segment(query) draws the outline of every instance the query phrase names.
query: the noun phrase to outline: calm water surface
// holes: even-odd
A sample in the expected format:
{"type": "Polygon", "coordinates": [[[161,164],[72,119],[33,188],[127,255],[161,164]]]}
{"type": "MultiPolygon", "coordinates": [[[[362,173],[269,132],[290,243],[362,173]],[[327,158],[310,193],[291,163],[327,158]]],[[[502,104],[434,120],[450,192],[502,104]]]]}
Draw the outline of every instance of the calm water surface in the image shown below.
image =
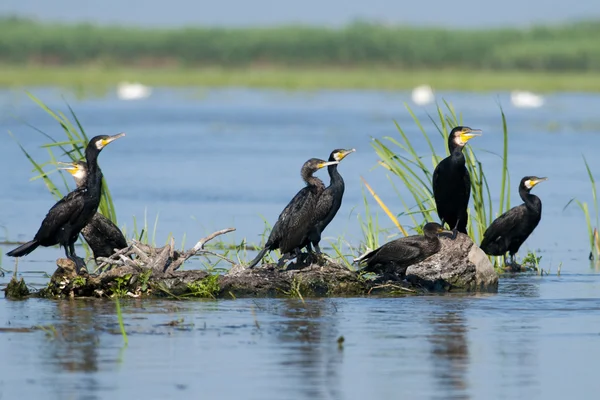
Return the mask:
{"type": "MultiPolygon", "coordinates": [[[[498,102],[504,106],[511,132],[509,161],[513,187],[523,175],[549,176],[550,180],[534,189],[544,203],[542,223],[522,249],[536,249],[551,276],[503,277],[498,295],[306,300],[162,301],[126,300],[122,306],[130,344],[124,349],[113,302],[96,300],[59,301],[31,300],[19,302],[0,299],[0,352],[3,356],[0,393],[3,398],[43,396],[57,399],[214,397],[259,399],[450,398],[596,398],[600,385],[597,375],[600,356],[600,279],[587,260],[588,244],[583,216],[575,207],[563,208],[574,197],[589,202],[591,193],[581,156],[585,154],[594,172],[600,170],[596,149],[600,148],[600,95],[566,94],[550,95],[544,108],[532,110],[514,109],[505,94],[441,93],[462,114],[465,125],[484,129],[484,136],[471,141],[485,167],[497,203],[500,160],[492,153],[500,151],[502,139],[498,102]],[[346,337],[342,350],[335,342],[340,335],[346,337]],[[34,326],[44,326],[48,332],[27,330],[34,326]],[[562,262],[561,276],[555,273],[562,262]]],[[[237,231],[226,240],[258,242],[263,229],[262,217],[272,222],[301,185],[299,167],[310,157],[326,158],[335,147],[358,149],[339,166],[347,187],[342,209],[324,234],[330,238],[342,235],[354,246],[362,239],[357,215],[364,215],[360,175],[366,179],[393,210],[401,207],[369,143],[371,137],[395,136],[394,118],[412,138],[420,135],[404,107],[407,92],[327,91],[291,93],[279,91],[234,89],[180,90],[158,88],[149,99],[122,103],[112,93],[104,97],[78,100],[65,93],[89,135],[126,132],[127,137],[109,146],[99,158],[118,211],[119,223],[131,232],[134,214],[140,224],[146,214],[151,227],[159,214],[156,242],[163,242],[171,232],[179,244],[186,233],[188,245],[213,230],[235,225],[237,231]]],[[[40,181],[31,182],[31,167],[7,134],[0,147],[0,240],[29,240],[54,201],[40,181]]],[[[35,156],[44,156],[44,139],[26,124],[59,137],[57,124],[20,92],[0,92],[0,127],[11,132],[35,156]]],[[[19,273],[30,283],[43,284],[61,250],[41,249],[19,261],[19,273]]],[[[59,89],[34,88],[30,89],[52,107],[66,111],[59,89]]],[[[434,107],[414,108],[424,122],[434,107]]],[[[1,267],[13,270],[13,261],[3,256],[1,267]]],[[[427,155],[426,143],[416,142],[417,151],[427,155]]],[[[512,202],[519,201],[514,187],[512,202]]],[[[391,225],[380,215],[383,227],[391,225]]],[[[0,247],[4,254],[11,246],[0,247]]]]}

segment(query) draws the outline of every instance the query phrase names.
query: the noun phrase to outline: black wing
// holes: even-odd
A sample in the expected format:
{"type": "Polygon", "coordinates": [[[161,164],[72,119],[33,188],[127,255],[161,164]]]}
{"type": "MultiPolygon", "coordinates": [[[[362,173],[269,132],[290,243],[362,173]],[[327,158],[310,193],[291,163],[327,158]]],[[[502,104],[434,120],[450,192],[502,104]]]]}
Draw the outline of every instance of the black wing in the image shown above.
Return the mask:
{"type": "Polygon", "coordinates": [[[440,186],[440,181],[439,172],[440,164],[445,160],[442,160],[436,167],[433,174],[432,181],[432,185],[433,193],[436,204],[440,201],[439,196],[439,192],[438,190],[440,186]]]}
{"type": "Polygon", "coordinates": [[[127,243],[125,238],[121,231],[112,221],[101,214],[100,213],[96,213],[89,225],[91,225],[101,238],[111,243],[114,247],[119,249],[127,247],[127,243]]]}
{"type": "Polygon", "coordinates": [[[465,192],[466,194],[466,200],[467,206],[468,208],[469,197],[470,199],[471,188],[471,184],[470,175],[468,170],[465,165],[465,171],[463,183],[465,192]]]}
{"type": "Polygon", "coordinates": [[[365,263],[370,267],[377,264],[400,263],[411,261],[419,257],[422,252],[421,245],[422,247],[423,236],[410,236],[394,240],[383,245],[379,248],[365,255],[361,261],[361,263],[365,263]]]}
{"type": "Polygon", "coordinates": [[[77,219],[84,208],[84,197],[85,189],[76,189],[57,202],[48,212],[35,236],[35,239],[43,243],[44,241],[57,235],[58,231],[68,223],[77,219]]]}
{"type": "Polygon", "coordinates": [[[336,195],[333,190],[329,190],[327,187],[319,197],[317,205],[315,218],[317,222],[316,225],[319,232],[322,232],[328,224],[332,221],[336,214],[339,209],[339,205],[335,208],[335,197],[336,195]]]}
{"type": "Polygon", "coordinates": [[[503,240],[504,236],[509,234],[513,231],[517,229],[522,219],[525,218],[526,214],[525,206],[522,204],[511,209],[506,212],[493,221],[491,225],[488,227],[484,233],[484,237],[481,243],[481,249],[486,248],[494,242],[503,240]]]}
{"type": "Polygon", "coordinates": [[[304,201],[308,194],[310,189],[307,187],[301,189],[287,205],[280,214],[270,234],[266,244],[269,248],[273,249],[278,246],[284,234],[289,231],[289,227],[293,224],[292,220],[301,212],[304,201]]]}

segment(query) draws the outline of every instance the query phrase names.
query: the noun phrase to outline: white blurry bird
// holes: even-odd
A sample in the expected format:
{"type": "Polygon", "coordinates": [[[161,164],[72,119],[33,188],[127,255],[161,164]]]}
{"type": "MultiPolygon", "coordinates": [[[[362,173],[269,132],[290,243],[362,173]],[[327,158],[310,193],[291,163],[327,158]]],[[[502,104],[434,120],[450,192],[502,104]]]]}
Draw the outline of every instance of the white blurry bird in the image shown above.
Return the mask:
{"type": "Polygon", "coordinates": [[[541,107],[544,103],[544,97],[531,92],[515,90],[511,92],[511,102],[515,107],[522,108],[536,108],[541,107]]]}
{"type": "Polygon", "coordinates": [[[150,96],[152,89],[149,87],[137,82],[129,83],[131,82],[120,82],[117,87],[117,95],[119,99],[126,100],[133,100],[146,98],[150,96]]]}

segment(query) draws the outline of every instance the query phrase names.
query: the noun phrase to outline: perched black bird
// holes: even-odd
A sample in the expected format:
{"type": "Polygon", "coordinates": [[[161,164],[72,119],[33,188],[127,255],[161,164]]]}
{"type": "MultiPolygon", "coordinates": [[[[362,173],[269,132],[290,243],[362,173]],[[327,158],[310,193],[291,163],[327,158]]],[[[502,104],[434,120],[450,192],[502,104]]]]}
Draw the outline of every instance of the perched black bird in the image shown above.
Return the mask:
{"type": "MultiPolygon", "coordinates": [[[[316,224],[311,230],[305,243],[302,247],[306,247],[309,252],[312,252],[311,245],[312,243],[317,253],[321,253],[319,243],[321,239],[321,235],[324,230],[333,219],[341,206],[345,187],[344,181],[337,168],[338,164],[328,165],[328,171],[330,178],[330,184],[319,197],[315,211],[316,224]]],[[[331,153],[328,161],[336,161],[340,162],[348,155],[355,151],[355,149],[346,150],[344,149],[336,149],[331,153]]]]}
{"type": "Polygon", "coordinates": [[[423,235],[416,235],[404,237],[394,240],[383,245],[377,249],[370,251],[355,259],[354,262],[365,265],[362,271],[377,273],[386,273],[390,272],[403,275],[409,266],[425,260],[439,251],[441,247],[441,243],[438,237],[440,233],[453,233],[450,231],[446,231],[439,223],[429,222],[423,226],[423,235]]]}
{"type": "Polygon", "coordinates": [[[33,251],[39,246],[47,247],[59,244],[65,248],[65,253],[68,258],[75,262],[78,271],[83,267],[81,259],[76,256],[74,245],[80,232],[90,221],[97,211],[100,202],[102,185],[102,173],[97,162],[97,158],[101,150],[111,142],[125,135],[125,133],[112,136],[105,135],[93,137],[89,142],[85,151],[88,175],[86,185],[76,189],[64,197],[53,206],[47,214],[33,240],[11,251],[6,255],[16,257],[25,256],[33,251]]]}
{"type": "Polygon", "coordinates": [[[315,210],[317,203],[319,197],[325,189],[324,183],[318,178],[313,176],[316,171],[326,166],[338,164],[340,161],[331,161],[327,162],[323,160],[313,158],[304,163],[301,170],[302,179],[306,182],[306,186],[298,192],[281,213],[271,232],[263,250],[261,250],[255,259],[249,264],[249,268],[253,267],[263,258],[267,251],[278,249],[282,252],[282,258],[278,261],[278,265],[282,266],[285,261],[293,258],[300,254],[300,248],[306,240],[309,232],[315,223],[315,210]]]}
{"type": "MultiPolygon", "coordinates": [[[[81,233],[92,250],[95,260],[99,257],[109,257],[114,254],[115,249],[119,250],[128,246],[126,239],[119,228],[109,219],[97,212],[92,218],[90,222],[81,230],[81,233]]],[[[78,188],[85,186],[87,179],[87,164],[83,161],[79,161],[67,164],[69,166],[60,168],[67,170],[74,178],[78,188]]]]}
{"type": "Polygon", "coordinates": [[[467,211],[470,195],[471,184],[469,173],[465,164],[465,158],[462,152],[463,148],[471,138],[482,135],[480,130],[462,126],[458,126],[453,129],[449,135],[448,140],[448,147],[451,155],[442,160],[436,167],[434,171],[432,183],[434,197],[438,214],[441,220],[442,226],[446,223],[455,231],[455,236],[457,231],[467,234],[468,215],[467,211]]]}
{"type": "Polygon", "coordinates": [[[496,256],[503,256],[506,262],[506,253],[509,252],[511,257],[511,263],[514,264],[514,257],[520,247],[537,226],[541,219],[542,205],[541,200],[537,196],[530,194],[530,190],[539,183],[548,179],[531,176],[526,176],[520,181],[519,188],[519,194],[524,203],[509,210],[495,219],[485,232],[480,247],[486,254],[496,256]]]}

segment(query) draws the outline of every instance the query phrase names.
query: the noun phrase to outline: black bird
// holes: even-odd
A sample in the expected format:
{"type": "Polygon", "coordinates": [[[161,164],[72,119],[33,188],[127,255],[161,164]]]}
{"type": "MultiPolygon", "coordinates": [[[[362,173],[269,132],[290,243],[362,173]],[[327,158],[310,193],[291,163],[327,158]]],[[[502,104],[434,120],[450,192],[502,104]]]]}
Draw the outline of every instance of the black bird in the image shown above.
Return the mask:
{"type": "MultiPolygon", "coordinates": [[[[315,212],[315,216],[317,221],[315,225],[311,230],[305,243],[302,247],[306,247],[309,252],[312,252],[311,245],[313,245],[317,253],[321,253],[319,243],[321,239],[321,235],[324,230],[333,219],[341,206],[345,187],[344,181],[337,168],[338,164],[328,165],[328,171],[330,178],[330,184],[319,197],[315,212]]],[[[353,149],[348,150],[342,149],[336,149],[331,153],[328,161],[336,161],[340,162],[348,155],[357,150],[353,149]]]]}
{"type": "Polygon", "coordinates": [[[300,248],[307,239],[309,231],[315,224],[315,210],[319,197],[325,189],[324,183],[318,178],[313,176],[316,171],[326,166],[338,164],[340,161],[331,161],[327,162],[320,159],[312,158],[304,163],[301,169],[301,175],[306,184],[306,186],[298,192],[281,213],[271,232],[263,250],[261,250],[255,259],[249,264],[249,268],[253,267],[263,258],[267,251],[278,249],[282,252],[282,256],[278,262],[278,266],[282,266],[286,260],[294,258],[300,254],[300,248]]]}
{"type": "Polygon", "coordinates": [[[85,154],[88,173],[88,177],[86,185],[71,192],[56,203],[47,214],[33,240],[7,253],[8,256],[17,257],[24,256],[32,252],[39,246],[47,247],[59,244],[64,247],[66,256],[75,262],[78,272],[83,267],[81,259],[76,256],[74,245],[81,230],[90,222],[97,210],[100,202],[102,185],[102,173],[97,162],[97,158],[101,150],[111,142],[126,134],[122,133],[112,136],[104,135],[93,137],[86,147],[85,154]]]}
{"type": "Polygon", "coordinates": [[[541,200],[537,196],[530,194],[530,190],[539,183],[548,179],[544,177],[540,178],[535,176],[526,176],[520,181],[519,188],[519,194],[524,203],[509,210],[495,219],[485,232],[480,247],[486,254],[496,256],[503,256],[506,265],[506,253],[509,252],[511,257],[511,265],[515,262],[514,257],[520,247],[537,226],[541,219],[542,205],[541,200]]]}
{"type": "MultiPolygon", "coordinates": [[[[92,218],[90,222],[81,230],[81,233],[92,250],[95,260],[99,257],[109,257],[114,254],[115,249],[119,250],[127,247],[128,245],[126,240],[120,229],[109,219],[97,212],[92,218]]],[[[60,168],[67,170],[74,178],[78,188],[85,186],[87,179],[87,165],[83,160],[71,163],[67,163],[67,167],[60,168]]]]}
{"type": "Polygon", "coordinates": [[[467,235],[467,230],[468,216],[467,211],[470,195],[471,184],[469,173],[466,167],[464,155],[462,151],[467,142],[474,137],[481,135],[481,130],[462,126],[458,126],[453,129],[448,137],[448,145],[450,156],[442,160],[436,167],[434,171],[432,183],[434,197],[438,214],[441,220],[442,227],[446,222],[454,232],[461,232],[467,235]]]}
{"type": "Polygon", "coordinates": [[[450,231],[446,231],[439,223],[429,222],[424,225],[423,230],[423,235],[415,235],[400,238],[387,243],[376,249],[366,253],[354,260],[355,263],[366,264],[362,271],[377,273],[386,273],[390,272],[403,275],[409,266],[425,260],[439,251],[441,247],[441,243],[438,237],[440,233],[453,233],[450,231]]]}

